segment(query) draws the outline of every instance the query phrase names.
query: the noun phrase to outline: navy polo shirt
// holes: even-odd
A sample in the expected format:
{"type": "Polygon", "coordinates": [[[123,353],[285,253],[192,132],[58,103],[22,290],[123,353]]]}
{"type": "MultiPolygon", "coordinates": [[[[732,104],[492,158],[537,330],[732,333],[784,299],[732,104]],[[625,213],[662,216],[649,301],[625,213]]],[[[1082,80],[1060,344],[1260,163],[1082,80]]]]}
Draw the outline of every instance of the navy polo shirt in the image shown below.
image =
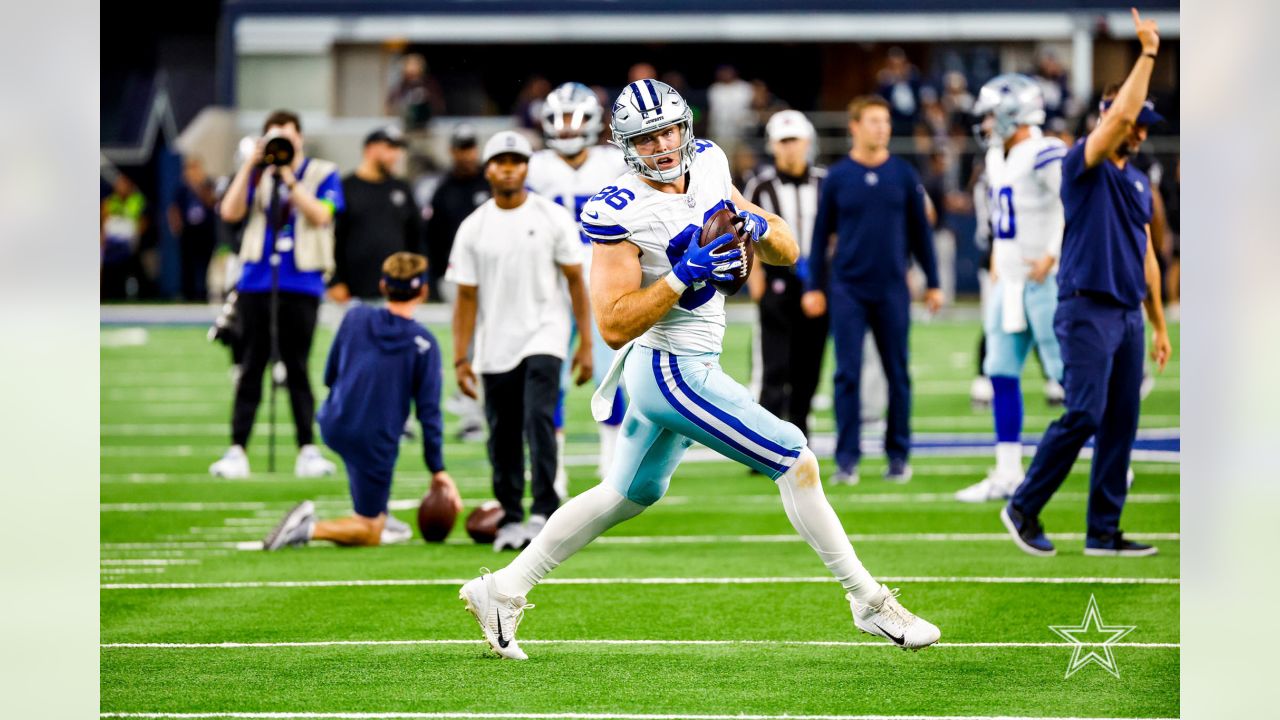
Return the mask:
{"type": "Polygon", "coordinates": [[[1122,169],[1106,158],[1093,168],[1086,168],[1083,138],[1067,154],[1062,163],[1061,198],[1064,206],[1065,224],[1058,274],[1059,297],[1064,298],[1083,293],[1106,297],[1123,306],[1136,309],[1141,305],[1147,291],[1144,267],[1147,239],[1145,228],[1152,218],[1152,195],[1148,177],[1128,161],[1122,169]]]}

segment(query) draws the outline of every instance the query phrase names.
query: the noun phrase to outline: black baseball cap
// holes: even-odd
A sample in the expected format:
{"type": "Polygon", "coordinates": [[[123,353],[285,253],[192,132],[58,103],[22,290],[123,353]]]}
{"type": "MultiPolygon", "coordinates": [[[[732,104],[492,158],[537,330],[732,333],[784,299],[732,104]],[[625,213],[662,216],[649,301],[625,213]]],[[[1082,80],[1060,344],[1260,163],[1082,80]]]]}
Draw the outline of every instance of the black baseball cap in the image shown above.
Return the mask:
{"type": "Polygon", "coordinates": [[[478,138],[475,129],[471,124],[463,123],[456,126],[452,132],[450,142],[452,148],[459,149],[466,149],[478,146],[478,138]]]}
{"type": "Polygon", "coordinates": [[[367,146],[373,143],[382,142],[401,148],[406,147],[406,142],[402,134],[399,129],[393,126],[386,126],[388,127],[379,128],[367,135],[364,140],[364,145],[367,146]]]}

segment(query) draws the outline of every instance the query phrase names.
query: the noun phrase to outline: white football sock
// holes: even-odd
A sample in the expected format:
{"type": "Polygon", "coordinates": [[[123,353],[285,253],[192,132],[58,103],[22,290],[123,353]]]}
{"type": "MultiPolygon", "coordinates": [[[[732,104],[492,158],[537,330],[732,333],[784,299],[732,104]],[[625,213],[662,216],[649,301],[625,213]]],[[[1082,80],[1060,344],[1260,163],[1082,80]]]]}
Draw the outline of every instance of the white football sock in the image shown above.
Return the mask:
{"type": "Polygon", "coordinates": [[[1023,476],[1022,459],[1022,447],[1020,443],[1014,442],[998,442],[995,447],[996,467],[996,473],[1003,476],[1015,476],[1019,477],[1023,476]]]}
{"type": "Polygon", "coordinates": [[[776,480],[787,516],[797,531],[813,549],[843,587],[860,603],[869,604],[879,599],[881,587],[860,562],[838,518],[825,497],[820,480],[817,459],[806,446],[793,468],[776,480]]]}
{"type": "Polygon", "coordinates": [[[620,431],[620,426],[603,423],[597,423],[600,445],[598,474],[601,479],[605,478],[611,467],[614,451],[620,431]]]}
{"type": "Polygon", "coordinates": [[[571,499],[552,514],[543,529],[523,551],[506,567],[493,574],[499,593],[511,596],[525,596],[544,576],[593,540],[618,523],[636,516],[647,507],[626,499],[608,484],[600,484],[571,499]]]}

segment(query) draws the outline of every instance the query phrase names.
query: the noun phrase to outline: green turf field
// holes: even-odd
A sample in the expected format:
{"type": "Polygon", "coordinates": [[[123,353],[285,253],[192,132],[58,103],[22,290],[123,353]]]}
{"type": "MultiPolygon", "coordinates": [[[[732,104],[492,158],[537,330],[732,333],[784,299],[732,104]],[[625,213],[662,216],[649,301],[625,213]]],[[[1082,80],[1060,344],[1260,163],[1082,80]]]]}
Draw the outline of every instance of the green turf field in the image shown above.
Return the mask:
{"type": "MultiPolygon", "coordinates": [[[[1056,559],[1025,556],[1004,537],[997,506],[954,503],[949,494],[981,478],[991,462],[987,456],[915,457],[913,482],[899,487],[879,480],[884,461],[873,455],[864,461],[860,486],[827,491],[867,568],[902,591],[903,604],[942,628],[940,645],[912,654],[855,631],[841,590],[788,524],[772,483],[724,460],[684,463],[664,500],[574,557],[532,593],[520,640],[531,660],[520,664],[492,658],[456,590],[482,566],[499,568],[510,558],[471,543],[459,525],[446,545],[410,544],[357,551],[321,545],[269,554],[240,548],[259,539],[293,502],[311,497],[324,517],[349,513],[345,475],[317,481],[266,473],[266,402],[249,452],[255,475],[248,481],[212,480],[206,468],[227,446],[231,393],[226,352],[205,342],[201,328],[150,328],[146,344],[101,350],[101,708],[105,717],[358,717],[599,716],[853,716],[1176,717],[1179,711],[1179,468],[1175,462],[1140,462],[1122,528],[1154,539],[1161,555],[1141,560],[1082,557],[1088,462],[1083,460],[1041,518],[1060,549],[1056,559]],[[1079,625],[1092,594],[1107,625],[1137,626],[1111,650],[1119,678],[1093,663],[1064,678],[1074,651],[1049,625],[1079,625]]],[[[913,326],[914,430],[920,433],[990,433],[990,414],[970,409],[968,393],[976,346],[977,323],[935,321],[913,326]]],[[[574,492],[595,483],[595,430],[581,388],[569,396],[568,454],[574,492]]],[[[490,497],[484,445],[449,441],[445,457],[469,508],[490,497]]],[[[403,444],[392,509],[407,522],[428,483],[419,444],[403,444]]],[[[1180,422],[1177,355],[1143,406],[1142,429],[1177,428],[1180,422]]],[[[722,364],[735,378],[748,379],[749,327],[731,324],[722,364]]],[[[1058,412],[1045,406],[1034,362],[1025,382],[1028,432],[1039,432],[1058,412]]],[[[280,469],[292,471],[293,451],[286,393],[280,394],[280,469]]],[[[318,399],[325,393],[319,381],[331,331],[319,332],[312,364],[318,399]]],[[[822,411],[813,430],[833,430],[830,411],[822,411]]],[[[1077,638],[1099,644],[1112,633],[1094,632],[1077,638]]],[[[447,328],[433,328],[447,347],[447,328]]],[[[446,414],[451,439],[457,419],[446,414]]]]}

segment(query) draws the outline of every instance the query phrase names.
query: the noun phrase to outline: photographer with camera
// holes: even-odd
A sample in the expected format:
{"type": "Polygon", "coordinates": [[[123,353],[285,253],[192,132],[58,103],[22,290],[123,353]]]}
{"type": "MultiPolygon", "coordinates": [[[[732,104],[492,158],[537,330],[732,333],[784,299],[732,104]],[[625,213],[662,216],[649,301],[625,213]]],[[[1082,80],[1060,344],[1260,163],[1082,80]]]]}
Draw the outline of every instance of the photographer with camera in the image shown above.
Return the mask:
{"type": "Polygon", "coordinates": [[[232,422],[232,447],[210,467],[211,475],[238,479],[249,475],[249,465],[245,450],[261,398],[263,372],[272,364],[274,383],[277,362],[284,367],[284,381],[289,391],[299,450],[294,473],[302,478],[333,474],[335,465],[322,457],[314,442],[313,422],[315,406],[307,365],[321,298],[325,291],[325,275],[333,270],[334,214],[345,207],[337,165],[321,159],[304,157],[300,121],[294,112],[276,111],[268,116],[263,127],[264,134],[233,179],[220,205],[221,218],[227,223],[245,222],[240,252],[243,269],[237,288],[237,312],[242,328],[244,350],[243,369],[237,382],[232,422]]]}

